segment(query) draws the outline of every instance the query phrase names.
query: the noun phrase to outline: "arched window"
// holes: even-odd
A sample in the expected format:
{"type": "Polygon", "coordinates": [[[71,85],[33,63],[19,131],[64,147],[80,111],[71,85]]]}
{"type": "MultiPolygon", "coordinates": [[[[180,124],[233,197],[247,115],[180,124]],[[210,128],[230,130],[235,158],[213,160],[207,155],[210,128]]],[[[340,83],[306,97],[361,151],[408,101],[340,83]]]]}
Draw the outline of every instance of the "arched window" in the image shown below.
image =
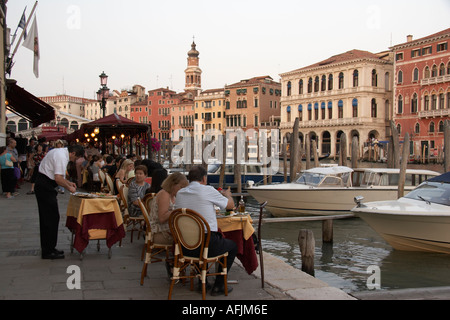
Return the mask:
{"type": "Polygon", "coordinates": [[[338,103],[338,118],[343,118],[343,109],[344,105],[342,100],[339,100],[338,103]]]}
{"type": "Polygon", "coordinates": [[[437,132],[444,132],[444,123],[445,122],[441,121],[440,120],[438,129],[439,131],[437,132]]]}
{"type": "Polygon", "coordinates": [[[339,82],[338,89],[343,89],[344,87],[344,75],[342,71],[340,74],[339,72],[339,82]]]}
{"type": "Polygon", "coordinates": [[[378,78],[377,73],[375,69],[373,69],[372,72],[372,86],[377,87],[378,78]]]}
{"type": "Polygon", "coordinates": [[[424,72],[424,77],[425,79],[430,78],[430,70],[428,66],[426,66],[424,72]]]}
{"type": "Polygon", "coordinates": [[[403,112],[403,99],[402,95],[399,95],[398,100],[398,108],[397,112],[398,114],[402,114],[403,112]]]}
{"type": "Polygon", "coordinates": [[[355,97],[355,99],[353,99],[352,104],[352,111],[353,111],[352,113],[354,118],[358,117],[358,101],[355,97]]]}
{"type": "Polygon", "coordinates": [[[397,128],[398,134],[401,134],[401,125],[399,124],[398,123],[397,128]]]}
{"type": "Polygon", "coordinates": [[[438,75],[438,69],[436,65],[433,65],[432,70],[431,76],[433,77],[437,77],[438,75]]]}
{"type": "Polygon", "coordinates": [[[8,121],[7,123],[7,127],[9,130],[9,131],[14,133],[17,132],[17,127],[15,122],[13,121],[8,121]]]}
{"type": "Polygon", "coordinates": [[[319,92],[319,78],[320,77],[316,76],[314,82],[314,92],[319,92]]]}
{"type": "Polygon", "coordinates": [[[419,81],[419,72],[418,68],[415,68],[413,72],[413,81],[415,82],[419,81]]]}
{"type": "Polygon", "coordinates": [[[416,134],[420,134],[420,124],[418,123],[416,123],[415,128],[415,132],[416,134]]]}
{"type": "Polygon", "coordinates": [[[331,73],[328,78],[328,90],[333,90],[333,76],[331,73]]]}
{"type": "Polygon", "coordinates": [[[359,74],[358,70],[354,70],[353,75],[353,87],[358,87],[359,78],[359,74]]]}
{"type": "Polygon", "coordinates": [[[302,78],[299,82],[299,94],[303,94],[303,81],[302,78]]]}
{"type": "Polygon", "coordinates": [[[400,70],[398,73],[398,82],[399,84],[403,83],[403,72],[400,70]]]}
{"type": "Polygon", "coordinates": [[[27,120],[23,119],[20,119],[18,123],[18,131],[20,131],[27,130],[28,128],[28,124],[27,120]]]}
{"type": "Polygon", "coordinates": [[[321,79],[321,91],[326,91],[326,77],[324,74],[321,79]]]}
{"type": "Polygon", "coordinates": [[[308,93],[312,93],[312,87],[313,81],[311,77],[308,79],[308,93]]]}
{"type": "Polygon", "coordinates": [[[411,113],[417,113],[418,111],[418,98],[417,93],[414,93],[411,101],[411,113]]]}
{"type": "Polygon", "coordinates": [[[290,80],[287,84],[287,96],[291,96],[291,88],[292,90],[291,86],[291,84],[290,80]]]}
{"type": "Polygon", "coordinates": [[[372,99],[371,102],[371,117],[373,118],[377,118],[377,106],[376,99],[372,99]]]}
{"type": "Polygon", "coordinates": [[[437,108],[437,98],[436,94],[432,94],[431,99],[431,110],[436,110],[437,108]]]}
{"type": "Polygon", "coordinates": [[[433,121],[431,121],[429,127],[429,131],[430,133],[434,133],[435,131],[435,125],[433,121]]]}
{"type": "Polygon", "coordinates": [[[439,72],[439,76],[441,76],[445,75],[446,69],[444,63],[441,63],[440,65],[439,72]]]}
{"type": "Polygon", "coordinates": [[[76,121],[72,121],[70,125],[70,128],[74,130],[78,130],[78,122],[76,121]]]}
{"type": "Polygon", "coordinates": [[[429,96],[430,95],[426,94],[424,96],[424,110],[427,111],[429,110],[429,96]]]}

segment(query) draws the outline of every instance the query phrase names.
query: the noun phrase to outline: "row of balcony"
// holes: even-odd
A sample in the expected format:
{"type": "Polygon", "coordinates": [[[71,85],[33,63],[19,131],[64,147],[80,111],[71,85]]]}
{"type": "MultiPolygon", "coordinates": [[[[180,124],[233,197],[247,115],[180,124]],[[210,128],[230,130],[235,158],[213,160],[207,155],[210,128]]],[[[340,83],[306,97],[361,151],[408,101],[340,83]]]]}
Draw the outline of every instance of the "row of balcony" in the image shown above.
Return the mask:
{"type": "MultiPolygon", "coordinates": [[[[364,118],[358,117],[356,118],[348,118],[332,119],[318,120],[304,121],[300,121],[300,127],[303,128],[329,127],[344,126],[360,126],[372,124],[385,125],[385,121],[381,119],[373,118],[364,118]]],[[[281,122],[280,129],[292,129],[294,125],[294,122],[281,122]]]]}
{"type": "Polygon", "coordinates": [[[430,78],[422,79],[421,81],[421,85],[429,85],[442,83],[446,82],[450,82],[450,75],[441,75],[443,76],[439,76],[430,78]]]}
{"type": "Polygon", "coordinates": [[[368,93],[368,92],[381,94],[386,93],[392,92],[383,88],[375,87],[356,87],[352,88],[338,89],[330,91],[322,91],[307,93],[299,94],[288,96],[281,96],[281,102],[287,102],[292,100],[305,99],[311,99],[315,98],[324,97],[331,98],[333,94],[341,96],[347,94],[368,93]]]}
{"type": "Polygon", "coordinates": [[[450,116],[450,109],[446,108],[448,109],[440,109],[423,111],[419,111],[418,115],[420,119],[421,118],[433,118],[437,117],[450,116]]]}

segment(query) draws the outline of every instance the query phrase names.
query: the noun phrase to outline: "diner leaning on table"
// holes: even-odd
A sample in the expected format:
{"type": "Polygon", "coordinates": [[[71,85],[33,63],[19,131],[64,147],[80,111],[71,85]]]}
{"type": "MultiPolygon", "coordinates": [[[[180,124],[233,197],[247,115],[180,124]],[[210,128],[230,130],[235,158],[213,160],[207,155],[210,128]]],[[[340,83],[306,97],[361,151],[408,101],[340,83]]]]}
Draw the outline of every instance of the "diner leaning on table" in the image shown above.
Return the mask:
{"type": "Polygon", "coordinates": [[[151,209],[149,215],[151,230],[154,238],[154,242],[161,244],[173,244],[173,239],[168,223],[170,215],[174,208],[176,196],[179,190],[185,187],[189,184],[184,174],[179,172],[175,172],[170,175],[162,182],[160,191],[156,195],[151,204],[151,209]]]}
{"type": "Polygon", "coordinates": [[[147,167],[142,165],[135,167],[135,178],[131,182],[128,188],[128,210],[130,217],[138,217],[142,215],[142,213],[140,209],[138,200],[144,198],[146,191],[150,186],[145,180],[147,177],[147,167]]]}
{"type": "MultiPolygon", "coordinates": [[[[175,204],[175,208],[185,208],[193,210],[202,215],[210,226],[211,234],[208,251],[208,256],[211,257],[217,256],[228,252],[227,263],[227,272],[229,272],[237,253],[237,246],[235,242],[229,239],[225,239],[219,231],[218,233],[218,227],[215,206],[219,207],[222,210],[229,209],[233,209],[235,205],[229,189],[221,193],[211,186],[207,185],[207,170],[201,166],[195,166],[190,169],[188,176],[189,185],[178,192],[175,204]]],[[[215,282],[211,291],[211,296],[220,295],[225,293],[224,286],[224,276],[216,276],[215,282]]],[[[199,249],[191,251],[183,248],[184,255],[199,255],[199,249]]],[[[232,288],[228,286],[228,292],[231,292],[232,288]]],[[[220,266],[219,272],[222,271],[220,266]]]]}

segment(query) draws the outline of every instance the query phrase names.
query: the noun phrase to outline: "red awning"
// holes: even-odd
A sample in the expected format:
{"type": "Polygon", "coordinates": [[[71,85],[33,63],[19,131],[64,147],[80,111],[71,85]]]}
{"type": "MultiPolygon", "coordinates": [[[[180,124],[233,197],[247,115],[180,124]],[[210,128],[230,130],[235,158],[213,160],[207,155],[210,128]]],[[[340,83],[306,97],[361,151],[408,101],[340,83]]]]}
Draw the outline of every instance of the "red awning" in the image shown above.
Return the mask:
{"type": "Polygon", "coordinates": [[[38,139],[46,138],[46,141],[52,141],[62,139],[67,135],[66,133],[61,131],[62,132],[45,132],[41,133],[38,137],[38,139]]]}
{"type": "Polygon", "coordinates": [[[33,127],[37,127],[41,124],[51,121],[55,119],[55,111],[53,107],[33,95],[17,85],[15,80],[6,80],[6,95],[7,103],[6,108],[10,111],[19,115],[31,122],[33,127]]]}

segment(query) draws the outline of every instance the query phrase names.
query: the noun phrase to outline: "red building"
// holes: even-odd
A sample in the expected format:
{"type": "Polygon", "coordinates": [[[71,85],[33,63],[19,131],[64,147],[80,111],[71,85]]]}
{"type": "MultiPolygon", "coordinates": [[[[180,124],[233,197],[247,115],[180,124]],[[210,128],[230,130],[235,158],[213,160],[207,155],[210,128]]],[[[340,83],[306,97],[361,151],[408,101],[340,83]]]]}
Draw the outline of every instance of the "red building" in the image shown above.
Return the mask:
{"type": "Polygon", "coordinates": [[[136,102],[130,106],[131,110],[130,111],[130,119],[136,122],[148,124],[146,123],[149,123],[148,108],[148,97],[147,97],[141,101],[137,102],[136,102]]]}
{"type": "Polygon", "coordinates": [[[394,68],[395,72],[395,81],[394,98],[395,104],[393,117],[402,139],[407,131],[410,136],[411,143],[410,148],[411,156],[418,160],[423,154],[427,157],[441,157],[443,149],[443,129],[445,120],[450,119],[450,52],[449,48],[450,36],[450,28],[414,41],[412,36],[407,36],[407,42],[392,47],[395,60],[394,68]]]}
{"type": "Polygon", "coordinates": [[[159,140],[170,139],[171,123],[171,108],[179,103],[179,98],[176,92],[168,89],[161,88],[148,91],[148,119],[152,126],[153,136],[159,140]]]}

